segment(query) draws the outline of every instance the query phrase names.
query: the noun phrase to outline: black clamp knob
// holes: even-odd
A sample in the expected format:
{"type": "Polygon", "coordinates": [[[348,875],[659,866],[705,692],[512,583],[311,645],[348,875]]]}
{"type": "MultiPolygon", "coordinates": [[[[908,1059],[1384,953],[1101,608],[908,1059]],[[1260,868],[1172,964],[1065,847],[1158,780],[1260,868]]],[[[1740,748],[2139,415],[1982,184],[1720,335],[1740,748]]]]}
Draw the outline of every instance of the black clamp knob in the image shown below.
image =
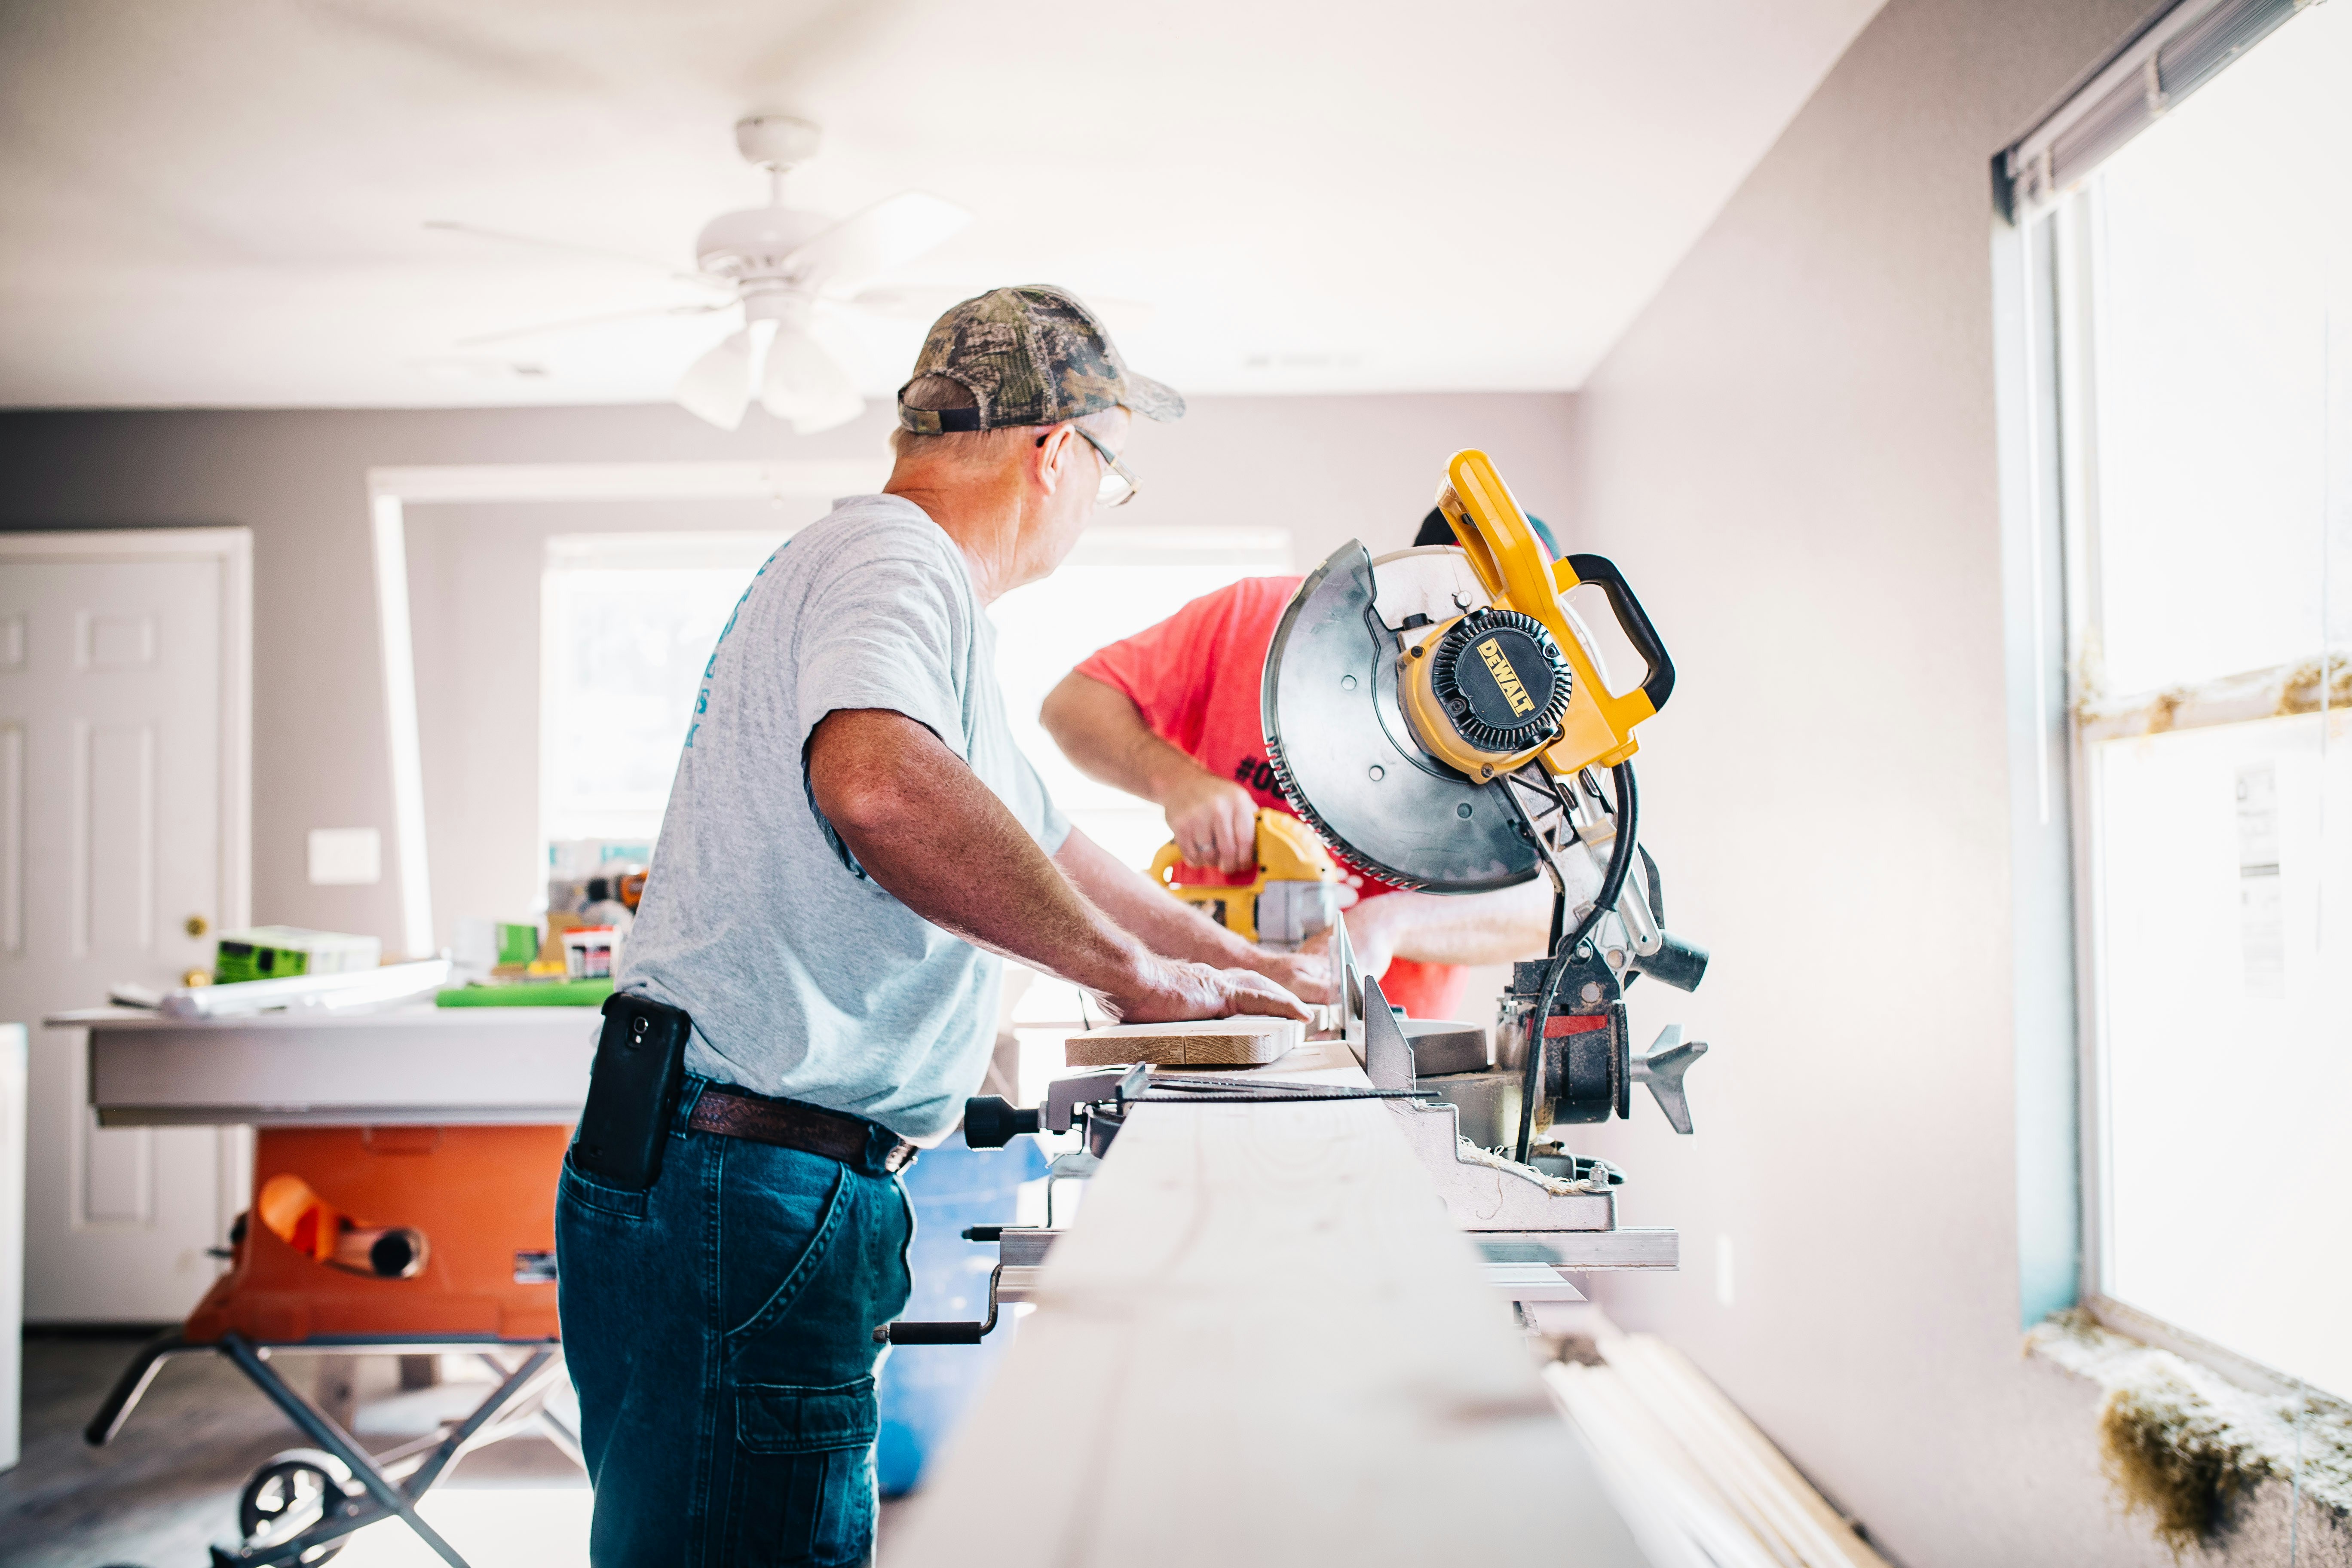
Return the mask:
{"type": "Polygon", "coordinates": [[[963,1121],[964,1138],[968,1147],[974,1149],[1003,1148],[1014,1135],[1036,1134],[1041,1131],[1040,1112],[1036,1108],[1020,1109],[999,1096],[978,1096],[967,1100],[963,1121]]]}

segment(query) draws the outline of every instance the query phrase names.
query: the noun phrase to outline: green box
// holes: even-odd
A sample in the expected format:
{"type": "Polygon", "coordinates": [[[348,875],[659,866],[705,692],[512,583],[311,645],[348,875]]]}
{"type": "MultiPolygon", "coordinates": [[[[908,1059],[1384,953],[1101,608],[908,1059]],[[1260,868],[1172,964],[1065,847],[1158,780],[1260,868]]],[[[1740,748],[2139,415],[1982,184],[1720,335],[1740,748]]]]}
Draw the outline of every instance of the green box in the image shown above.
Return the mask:
{"type": "Polygon", "coordinates": [[[223,933],[217,942],[214,978],[215,984],[231,984],[315,974],[354,973],[376,968],[382,946],[376,938],[280,926],[269,926],[223,933]]]}

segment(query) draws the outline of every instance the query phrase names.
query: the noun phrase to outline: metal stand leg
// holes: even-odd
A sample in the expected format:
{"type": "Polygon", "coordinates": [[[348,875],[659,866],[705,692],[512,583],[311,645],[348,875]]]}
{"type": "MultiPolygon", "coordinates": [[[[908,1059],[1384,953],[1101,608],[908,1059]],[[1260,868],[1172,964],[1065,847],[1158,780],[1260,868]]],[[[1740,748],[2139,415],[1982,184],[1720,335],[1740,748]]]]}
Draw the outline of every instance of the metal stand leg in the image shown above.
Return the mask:
{"type": "Polygon", "coordinates": [[[164,1360],[176,1355],[207,1352],[213,1347],[187,1345],[181,1330],[174,1329],[160,1334],[142,1347],[123,1372],[83,1433],[88,1445],[102,1447],[115,1436],[152,1381],[164,1360]]]}
{"type": "MultiPolygon", "coordinates": [[[[451,1568],[470,1568],[464,1559],[417,1514],[412,1496],[392,1481],[351,1436],[293,1390],[240,1334],[226,1334],[220,1347],[294,1424],[322,1448],[342,1461],[375,1502],[410,1526],[451,1568]]],[[[533,1371],[544,1352],[529,1364],[533,1371]]]]}

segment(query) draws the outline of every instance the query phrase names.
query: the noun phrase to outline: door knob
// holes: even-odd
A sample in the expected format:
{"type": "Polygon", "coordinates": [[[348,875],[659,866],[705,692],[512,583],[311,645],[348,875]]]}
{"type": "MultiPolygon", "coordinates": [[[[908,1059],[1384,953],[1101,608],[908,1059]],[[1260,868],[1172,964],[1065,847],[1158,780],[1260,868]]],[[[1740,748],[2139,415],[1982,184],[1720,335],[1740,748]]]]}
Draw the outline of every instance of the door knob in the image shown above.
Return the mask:
{"type": "Polygon", "coordinates": [[[206,934],[210,929],[209,921],[202,914],[191,914],[184,922],[184,930],[190,938],[199,938],[206,934]]]}

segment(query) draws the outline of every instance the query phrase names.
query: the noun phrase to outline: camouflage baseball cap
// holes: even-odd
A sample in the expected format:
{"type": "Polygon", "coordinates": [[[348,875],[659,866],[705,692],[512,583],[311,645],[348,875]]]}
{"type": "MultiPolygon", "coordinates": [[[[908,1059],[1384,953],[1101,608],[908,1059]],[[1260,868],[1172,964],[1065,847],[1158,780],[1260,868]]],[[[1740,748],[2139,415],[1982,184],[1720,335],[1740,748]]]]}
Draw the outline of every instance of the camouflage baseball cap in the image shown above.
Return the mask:
{"type": "Polygon", "coordinates": [[[1174,420],[1184,415],[1185,400],[1170,386],[1130,372],[1099,321],[1074,295],[1057,287],[1034,285],[1002,288],[955,305],[931,327],[908,384],[930,374],[958,382],[973,395],[977,407],[938,410],[908,408],[900,387],[898,424],[908,431],[926,435],[1059,423],[1119,405],[1156,421],[1174,420]]]}

